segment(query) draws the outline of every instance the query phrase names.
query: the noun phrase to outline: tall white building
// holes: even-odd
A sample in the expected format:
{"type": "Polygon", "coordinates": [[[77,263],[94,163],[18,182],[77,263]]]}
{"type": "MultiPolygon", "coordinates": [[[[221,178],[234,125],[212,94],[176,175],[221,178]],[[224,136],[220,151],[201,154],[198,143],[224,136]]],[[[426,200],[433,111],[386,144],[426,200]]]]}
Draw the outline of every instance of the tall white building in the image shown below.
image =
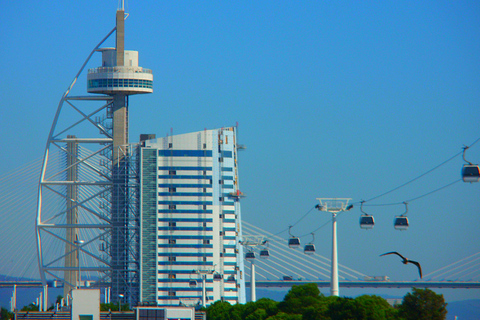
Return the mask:
{"type": "Polygon", "coordinates": [[[223,300],[233,303],[245,303],[245,279],[242,248],[239,242],[242,237],[238,179],[236,127],[232,127],[185,134],[155,139],[145,140],[140,150],[140,258],[140,302],[144,304],[172,305],[202,303],[210,304],[218,300],[223,300]]]}

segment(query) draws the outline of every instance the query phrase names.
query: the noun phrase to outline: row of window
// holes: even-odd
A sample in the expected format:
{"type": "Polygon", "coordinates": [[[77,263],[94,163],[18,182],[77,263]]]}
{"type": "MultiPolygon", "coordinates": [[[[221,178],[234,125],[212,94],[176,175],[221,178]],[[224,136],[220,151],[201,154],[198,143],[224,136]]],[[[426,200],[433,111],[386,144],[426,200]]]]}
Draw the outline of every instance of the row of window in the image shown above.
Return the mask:
{"type": "Polygon", "coordinates": [[[153,80],[135,79],[93,79],[88,81],[88,88],[144,88],[153,89],[153,80]]]}

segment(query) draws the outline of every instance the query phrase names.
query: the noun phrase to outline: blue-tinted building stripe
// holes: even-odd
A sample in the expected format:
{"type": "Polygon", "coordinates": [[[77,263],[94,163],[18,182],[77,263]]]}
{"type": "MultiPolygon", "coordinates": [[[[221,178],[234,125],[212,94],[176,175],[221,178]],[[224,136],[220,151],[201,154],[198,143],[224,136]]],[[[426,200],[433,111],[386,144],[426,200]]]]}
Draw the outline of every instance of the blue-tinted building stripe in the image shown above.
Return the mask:
{"type": "Polygon", "coordinates": [[[205,245],[199,244],[195,245],[191,244],[187,245],[179,244],[162,244],[157,246],[159,247],[157,248],[189,248],[196,249],[200,248],[211,249],[213,248],[213,245],[205,245]]]}
{"type": "Polygon", "coordinates": [[[182,209],[176,210],[167,209],[163,210],[158,210],[158,213],[167,214],[211,214],[214,212],[211,210],[192,210],[182,209]]]}
{"type": "Polygon", "coordinates": [[[221,171],[229,172],[233,172],[233,168],[231,167],[223,167],[222,166],[221,171]]]}
{"type": "MultiPolygon", "coordinates": [[[[192,171],[212,171],[212,167],[204,167],[200,166],[196,167],[176,166],[160,166],[159,165],[158,170],[166,170],[170,171],[172,170],[177,171],[175,170],[192,171]]],[[[228,170],[226,171],[230,171],[232,170],[228,170]]]]}
{"type": "Polygon", "coordinates": [[[197,261],[198,262],[192,261],[177,261],[169,262],[171,261],[167,261],[163,262],[158,262],[158,265],[176,265],[180,266],[184,265],[195,266],[213,266],[213,262],[209,262],[197,261]]]}
{"type": "Polygon", "coordinates": [[[214,238],[211,236],[201,236],[194,235],[196,236],[188,236],[184,235],[180,236],[168,235],[161,235],[157,237],[159,238],[157,239],[169,239],[176,240],[180,239],[201,240],[211,240],[214,238]]]}
{"type": "Polygon", "coordinates": [[[212,231],[213,229],[214,228],[206,227],[177,227],[171,227],[168,226],[164,227],[158,227],[158,230],[161,231],[212,231]]]}
{"type": "Polygon", "coordinates": [[[163,193],[158,193],[159,196],[167,196],[178,197],[182,196],[195,197],[210,197],[214,195],[211,193],[205,193],[199,192],[195,193],[177,192],[161,192],[163,193]]]}
{"type": "Polygon", "coordinates": [[[213,253],[203,253],[199,252],[189,253],[169,252],[171,253],[158,253],[158,256],[161,257],[168,257],[172,256],[179,257],[213,257],[213,253]]]}
{"type": "Polygon", "coordinates": [[[212,151],[210,150],[158,150],[158,154],[159,156],[172,157],[212,157],[212,151]]]}
{"type": "Polygon", "coordinates": [[[171,205],[211,205],[214,203],[211,201],[159,201],[158,204],[171,205]]]}
{"type": "Polygon", "coordinates": [[[222,179],[225,180],[233,180],[233,176],[222,176],[222,179]]]}
{"type": "Polygon", "coordinates": [[[232,158],[233,154],[232,151],[222,151],[221,154],[222,157],[228,158],[232,158]]]}
{"type": "Polygon", "coordinates": [[[169,188],[173,187],[180,188],[211,188],[212,186],[212,184],[182,184],[174,183],[171,183],[167,184],[159,184],[158,187],[163,188],[169,188]]]}
{"type": "Polygon", "coordinates": [[[201,219],[203,218],[191,218],[193,219],[187,218],[159,218],[158,221],[161,222],[213,222],[213,219],[210,218],[206,219],[208,218],[201,219]]]}
{"type": "Polygon", "coordinates": [[[210,175],[159,175],[158,178],[161,179],[196,179],[200,180],[205,179],[203,180],[208,180],[212,179],[212,176],[210,175]]]}

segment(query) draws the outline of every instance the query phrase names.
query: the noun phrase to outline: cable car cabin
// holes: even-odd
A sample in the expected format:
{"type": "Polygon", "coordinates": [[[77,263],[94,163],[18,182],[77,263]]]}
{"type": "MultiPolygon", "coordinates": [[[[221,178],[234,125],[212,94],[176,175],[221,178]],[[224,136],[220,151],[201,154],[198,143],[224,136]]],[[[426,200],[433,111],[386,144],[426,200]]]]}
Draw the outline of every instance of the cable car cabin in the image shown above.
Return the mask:
{"type": "Polygon", "coordinates": [[[478,182],[480,179],[480,170],[478,165],[465,164],[462,169],[462,177],[464,182],[470,182],[470,183],[474,182],[478,182]]]}
{"type": "Polygon", "coordinates": [[[310,243],[308,244],[306,244],[304,248],[304,253],[308,255],[313,255],[315,252],[315,248],[314,244],[310,243]]]}
{"type": "Polygon", "coordinates": [[[373,216],[369,215],[361,215],[359,222],[362,229],[371,229],[373,228],[375,223],[374,220],[373,216]]]}
{"type": "Polygon", "coordinates": [[[260,251],[260,258],[262,258],[266,259],[270,257],[269,251],[268,249],[264,249],[260,251]]]}
{"type": "Polygon", "coordinates": [[[299,238],[295,237],[291,237],[290,239],[289,237],[288,243],[289,247],[294,249],[300,246],[300,242],[299,238]]]}
{"type": "Polygon", "coordinates": [[[253,252],[247,252],[245,255],[245,259],[255,259],[256,257],[255,258],[255,253],[253,252]]]}
{"type": "Polygon", "coordinates": [[[220,281],[222,279],[222,275],[218,273],[214,273],[213,278],[214,281],[220,281]]]}
{"type": "Polygon", "coordinates": [[[197,286],[197,281],[195,280],[190,280],[189,283],[189,287],[193,288],[197,286]]]}
{"type": "Polygon", "coordinates": [[[408,218],[404,216],[396,216],[394,221],[394,225],[395,229],[400,230],[407,230],[409,226],[408,218]]]}

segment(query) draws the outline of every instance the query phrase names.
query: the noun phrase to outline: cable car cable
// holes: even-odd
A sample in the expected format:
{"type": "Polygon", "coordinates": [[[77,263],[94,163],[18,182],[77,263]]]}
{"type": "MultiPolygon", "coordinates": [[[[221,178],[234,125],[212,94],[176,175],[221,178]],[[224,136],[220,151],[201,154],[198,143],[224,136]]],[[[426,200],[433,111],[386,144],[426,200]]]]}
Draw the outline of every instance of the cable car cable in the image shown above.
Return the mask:
{"type": "MultiPolygon", "coordinates": [[[[458,156],[464,153],[464,148],[461,149],[463,150],[459,152],[443,162],[431,169],[411,180],[406,182],[405,183],[386,192],[374,197],[367,200],[364,202],[368,202],[379,198],[397,190],[413,182],[430,173],[433,171],[449,162],[458,156]]],[[[480,141],[480,137],[470,144],[470,146],[466,146],[466,148],[470,148],[471,147],[480,141]]],[[[354,204],[358,204],[361,202],[355,202],[357,203],[352,203],[354,204]]],[[[402,203],[397,203],[400,204],[402,203]]]]}
{"type": "Polygon", "coordinates": [[[445,161],[433,168],[411,180],[405,183],[386,192],[374,197],[364,201],[368,202],[376,199],[386,195],[395,191],[417,180],[430,173],[457,157],[464,152],[462,151],[461,151],[445,161]]]}
{"type": "Polygon", "coordinates": [[[287,231],[292,227],[293,227],[299,223],[301,221],[314,209],[315,209],[315,206],[314,206],[298,220],[292,225],[275,234],[272,235],[276,236],[287,231]]]}

